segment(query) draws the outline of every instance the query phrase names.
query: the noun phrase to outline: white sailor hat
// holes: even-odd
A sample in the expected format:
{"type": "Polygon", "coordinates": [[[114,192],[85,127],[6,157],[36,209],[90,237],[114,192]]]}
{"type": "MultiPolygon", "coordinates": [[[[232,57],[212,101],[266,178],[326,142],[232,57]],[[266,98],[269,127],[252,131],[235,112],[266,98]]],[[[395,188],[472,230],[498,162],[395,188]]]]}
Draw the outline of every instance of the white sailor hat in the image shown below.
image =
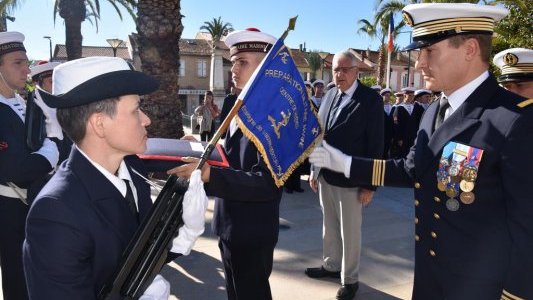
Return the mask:
{"type": "Polygon", "coordinates": [[[413,93],[415,92],[415,88],[413,87],[405,87],[401,89],[402,92],[407,93],[413,93]]]}
{"type": "Polygon", "coordinates": [[[12,52],[18,51],[22,51],[27,52],[23,44],[25,37],[22,33],[13,31],[10,32],[0,32],[0,55],[3,55],[12,52]]]}
{"type": "Polygon", "coordinates": [[[533,80],[533,50],[524,48],[513,48],[502,51],[495,55],[493,62],[501,71],[501,75],[497,78],[499,82],[508,82],[529,81],[533,80]]]}
{"type": "Polygon", "coordinates": [[[425,47],[443,40],[452,36],[466,34],[492,34],[494,30],[494,23],[500,20],[507,15],[509,11],[502,7],[464,3],[428,3],[424,4],[413,4],[405,6],[402,11],[404,22],[408,25],[413,27],[413,42],[403,49],[405,51],[425,47]]]}
{"type": "Polygon", "coordinates": [[[312,83],[311,82],[306,80],[305,82],[304,80],[304,85],[308,86],[312,86],[312,83]]]}
{"type": "Polygon", "coordinates": [[[383,94],[390,93],[388,94],[392,93],[391,89],[389,88],[385,88],[380,91],[380,95],[385,95],[383,94]]]}
{"type": "Polygon", "coordinates": [[[431,90],[423,89],[419,89],[414,92],[415,97],[421,95],[428,94],[432,94],[432,91],[431,90]]]}
{"type": "Polygon", "coordinates": [[[156,90],[159,86],[159,82],[154,78],[138,71],[134,71],[132,66],[123,59],[116,57],[100,57],[97,56],[73,60],[62,64],[55,68],[53,74],[53,83],[52,94],[48,93],[40,88],[38,88],[41,95],[44,101],[49,107],[56,108],[65,108],[83,105],[102,100],[131,94],[138,95],[142,95],[150,93],[156,90]]]}
{"type": "Polygon", "coordinates": [[[335,82],[332,81],[327,84],[326,89],[328,89],[328,90],[334,87],[335,87],[336,83],[335,85],[335,82]]]}
{"type": "Polygon", "coordinates": [[[52,76],[53,70],[56,67],[61,63],[57,62],[54,62],[40,61],[35,65],[30,67],[30,69],[31,73],[30,73],[32,80],[36,81],[37,80],[39,76],[44,77],[48,76],[52,76]]]}
{"type": "Polygon", "coordinates": [[[225,44],[230,48],[230,56],[243,52],[268,52],[268,51],[276,41],[276,38],[266,33],[262,32],[256,28],[249,28],[242,30],[234,31],[228,34],[225,40],[225,44]]]}
{"type": "Polygon", "coordinates": [[[325,83],[323,80],[318,79],[316,80],[312,83],[312,87],[314,87],[318,84],[322,84],[324,87],[325,83]]]}
{"type": "Polygon", "coordinates": [[[375,90],[379,92],[382,88],[380,85],[374,85],[370,87],[372,88],[371,89],[375,90]]]}

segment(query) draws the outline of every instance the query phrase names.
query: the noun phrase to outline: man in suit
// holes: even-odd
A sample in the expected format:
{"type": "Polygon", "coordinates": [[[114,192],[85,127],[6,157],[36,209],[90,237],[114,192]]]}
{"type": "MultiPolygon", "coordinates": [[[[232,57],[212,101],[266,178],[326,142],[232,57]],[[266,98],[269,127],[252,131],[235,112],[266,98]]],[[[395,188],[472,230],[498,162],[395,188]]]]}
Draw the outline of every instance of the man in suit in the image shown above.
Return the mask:
{"type": "Polygon", "coordinates": [[[527,98],[533,98],[533,50],[524,48],[512,48],[500,52],[494,56],[493,63],[501,70],[501,74],[498,78],[498,82],[508,90],[527,98]]]}
{"type": "Polygon", "coordinates": [[[24,89],[29,72],[28,61],[23,43],[25,36],[17,32],[1,32],[0,37],[0,180],[0,260],[2,275],[3,296],[5,300],[20,300],[27,299],[27,295],[22,262],[22,244],[24,240],[25,222],[28,209],[27,201],[28,189],[54,169],[58,161],[58,151],[56,146],[50,139],[45,139],[41,148],[36,151],[29,150],[25,142],[25,129],[24,122],[26,109],[25,102],[15,91],[24,89]]]}
{"type": "MultiPolygon", "coordinates": [[[[143,153],[146,147],[147,133],[145,128],[151,121],[140,109],[140,96],[158,89],[158,81],[142,73],[130,69],[130,65],[122,59],[111,57],[91,57],[70,61],[59,66],[54,70],[53,94],[38,90],[47,106],[57,109],[57,117],[62,128],[75,144],[68,158],[45,186],[32,205],[27,218],[26,238],[23,249],[24,265],[30,299],[95,299],[106,281],[110,279],[118,265],[125,249],[142,221],[148,213],[152,205],[149,186],[140,175],[143,171],[141,161],[131,154],[143,153]]],[[[146,299],[168,299],[169,283],[158,275],[145,292],[146,299]]],[[[175,252],[187,254],[182,248],[176,246],[175,252]]]]}
{"type": "Polygon", "coordinates": [[[380,90],[380,94],[383,100],[384,118],[384,145],[383,158],[390,158],[390,150],[393,139],[393,131],[394,129],[393,124],[392,106],[390,102],[390,98],[392,91],[388,88],[380,90]]]}
{"type": "MultiPolygon", "coordinates": [[[[361,248],[361,237],[362,207],[371,201],[375,188],[368,184],[364,185],[354,184],[347,180],[342,172],[323,169],[319,171],[318,180],[314,176],[318,170],[313,170],[310,181],[311,188],[316,192],[318,190],[323,213],[323,263],[320,267],[308,268],[304,271],[310,278],[334,277],[341,278],[341,286],[336,295],[337,299],[352,299],[358,288],[359,264],[361,248]]],[[[357,79],[358,75],[357,62],[355,55],[349,49],[335,54],[333,60],[333,78],[336,84],[336,88],[332,88],[326,95],[319,111],[319,116],[325,127],[325,141],[347,153],[360,156],[379,157],[383,156],[384,132],[384,117],[382,100],[378,93],[362,84],[357,79]]]]}
{"type": "MultiPolygon", "coordinates": [[[[228,299],[254,299],[261,300],[272,299],[270,287],[268,280],[272,270],[274,248],[278,240],[279,226],[279,207],[282,190],[276,186],[268,168],[254,144],[246,137],[233,119],[226,134],[224,147],[230,167],[226,168],[204,165],[202,177],[207,195],[215,196],[214,218],[212,223],[214,232],[219,236],[219,247],[224,269],[228,299]]],[[[243,88],[276,40],[273,36],[262,32],[255,28],[231,32],[225,39],[225,43],[229,47],[232,65],[232,76],[235,86],[239,89],[243,88]]],[[[189,177],[196,166],[196,159],[191,158],[184,160],[191,163],[168,171],[182,177],[189,177]]]]}
{"type": "Polygon", "coordinates": [[[429,90],[443,90],[439,101],[432,103],[422,118],[415,145],[406,158],[395,160],[379,160],[352,156],[326,144],[312,153],[310,159],[316,165],[335,170],[345,170],[345,164],[350,167],[344,174],[352,183],[397,186],[415,186],[415,267],[413,299],[533,299],[533,259],[530,252],[533,247],[533,178],[529,173],[533,168],[533,158],[530,150],[533,145],[533,103],[500,87],[488,70],[494,23],[509,13],[502,7],[444,3],[407,5],[404,9],[405,20],[414,28],[413,42],[406,49],[421,48],[416,65],[423,75],[429,90]]]}

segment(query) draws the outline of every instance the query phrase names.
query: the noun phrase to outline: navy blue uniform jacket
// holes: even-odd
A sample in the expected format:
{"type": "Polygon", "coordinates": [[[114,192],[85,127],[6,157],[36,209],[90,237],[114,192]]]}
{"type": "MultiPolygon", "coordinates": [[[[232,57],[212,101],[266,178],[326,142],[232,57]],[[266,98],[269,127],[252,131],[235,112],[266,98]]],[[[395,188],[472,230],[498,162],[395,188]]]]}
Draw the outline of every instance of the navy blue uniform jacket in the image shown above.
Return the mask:
{"type": "Polygon", "coordinates": [[[360,183],[372,182],[382,185],[415,187],[415,273],[413,299],[421,300],[430,299],[500,299],[503,293],[503,299],[533,299],[533,177],[530,173],[533,169],[533,107],[532,102],[499,87],[494,77],[489,76],[438,129],[434,131],[434,122],[438,111],[439,101],[434,102],[427,110],[422,119],[415,144],[406,159],[384,161],[358,158],[353,159],[351,167],[351,180],[360,183]],[[446,209],[447,196],[437,188],[437,168],[444,147],[450,140],[484,150],[474,187],[475,201],[469,205],[461,203],[457,212],[446,209]],[[377,174],[372,170],[384,170],[377,174]]]}
{"type": "Polygon", "coordinates": [[[236,243],[276,243],[278,238],[279,224],[279,207],[282,190],[276,186],[267,167],[253,143],[243,135],[239,128],[231,137],[227,134],[225,143],[225,149],[230,166],[230,168],[211,167],[210,180],[206,187],[206,191],[208,195],[216,196],[213,224],[213,231],[222,239],[236,243]]]}
{"type": "MultiPolygon", "coordinates": [[[[122,254],[139,225],[137,218],[131,213],[123,196],[113,184],[101,173],[74,147],[68,160],[62,163],[60,168],[40,193],[32,205],[27,219],[26,238],[23,249],[24,265],[28,288],[31,299],[94,299],[106,280],[112,275],[120,260],[122,254]]],[[[152,205],[149,185],[131,171],[132,167],[142,172],[140,161],[134,157],[127,157],[125,160],[137,191],[139,219],[143,219],[152,205]]]]}

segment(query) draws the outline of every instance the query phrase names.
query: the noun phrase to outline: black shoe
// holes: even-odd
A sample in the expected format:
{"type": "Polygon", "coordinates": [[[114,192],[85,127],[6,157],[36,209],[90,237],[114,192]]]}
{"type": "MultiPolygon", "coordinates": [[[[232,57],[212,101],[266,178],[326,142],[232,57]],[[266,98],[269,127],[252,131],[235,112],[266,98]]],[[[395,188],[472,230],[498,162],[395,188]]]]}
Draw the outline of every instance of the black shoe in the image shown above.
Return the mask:
{"type": "Polygon", "coordinates": [[[300,193],[304,192],[304,189],[300,188],[302,187],[298,187],[293,190],[300,193]]]}
{"type": "Polygon", "coordinates": [[[315,268],[306,268],[305,273],[308,277],[313,278],[322,278],[327,277],[336,278],[340,278],[340,271],[334,272],[325,270],[322,266],[321,267],[315,268]]]}
{"type": "Polygon", "coordinates": [[[343,284],[339,289],[337,292],[336,299],[339,300],[352,300],[355,295],[357,291],[359,286],[358,282],[351,284],[343,284]]]}

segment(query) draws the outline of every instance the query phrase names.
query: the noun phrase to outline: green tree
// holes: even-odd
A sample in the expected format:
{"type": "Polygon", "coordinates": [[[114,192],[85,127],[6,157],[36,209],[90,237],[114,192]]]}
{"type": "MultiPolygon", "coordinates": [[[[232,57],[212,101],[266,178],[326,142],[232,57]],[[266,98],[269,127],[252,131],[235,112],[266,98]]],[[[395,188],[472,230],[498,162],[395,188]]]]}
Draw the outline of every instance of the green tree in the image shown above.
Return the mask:
{"type": "Polygon", "coordinates": [[[313,50],[315,51],[307,52],[305,55],[305,57],[309,66],[310,71],[312,80],[313,79],[317,79],[316,75],[317,71],[321,68],[322,64],[322,60],[319,54],[319,51],[313,50]]]}
{"type": "MultiPolygon", "coordinates": [[[[66,38],[65,42],[68,60],[72,60],[81,57],[82,44],[83,38],[81,32],[81,25],[87,18],[92,16],[96,23],[100,17],[100,0],[54,0],[54,11],[53,14],[55,21],[57,14],[64,20],[65,28],[65,34],[66,38]]],[[[105,0],[113,6],[122,21],[122,16],[119,7],[125,8],[130,15],[135,18],[133,11],[136,5],[136,0],[105,0]]],[[[11,12],[24,2],[24,0],[0,0],[0,13],[7,13],[11,12]]]]}
{"type": "Polygon", "coordinates": [[[200,30],[206,30],[211,36],[213,44],[212,46],[214,50],[224,35],[225,36],[233,30],[232,24],[222,21],[220,16],[217,18],[215,18],[211,21],[206,21],[200,28],[200,30]]]}
{"type": "Polygon", "coordinates": [[[507,0],[499,0],[497,1],[491,1],[492,4],[501,3],[510,11],[508,16],[507,16],[497,23],[495,30],[496,34],[493,42],[494,54],[509,48],[519,47],[524,48],[533,49],[533,10],[531,10],[531,0],[515,0],[511,1],[507,0]]]}
{"type": "Polygon", "coordinates": [[[160,82],[160,87],[158,91],[144,97],[145,101],[141,104],[143,109],[151,119],[152,123],[147,129],[150,136],[169,138],[179,138],[184,135],[182,123],[181,107],[178,93],[179,89],[178,81],[179,63],[179,42],[183,29],[180,0],[138,0],[137,30],[138,34],[139,54],[141,60],[143,72],[157,78],[160,82]]]}

